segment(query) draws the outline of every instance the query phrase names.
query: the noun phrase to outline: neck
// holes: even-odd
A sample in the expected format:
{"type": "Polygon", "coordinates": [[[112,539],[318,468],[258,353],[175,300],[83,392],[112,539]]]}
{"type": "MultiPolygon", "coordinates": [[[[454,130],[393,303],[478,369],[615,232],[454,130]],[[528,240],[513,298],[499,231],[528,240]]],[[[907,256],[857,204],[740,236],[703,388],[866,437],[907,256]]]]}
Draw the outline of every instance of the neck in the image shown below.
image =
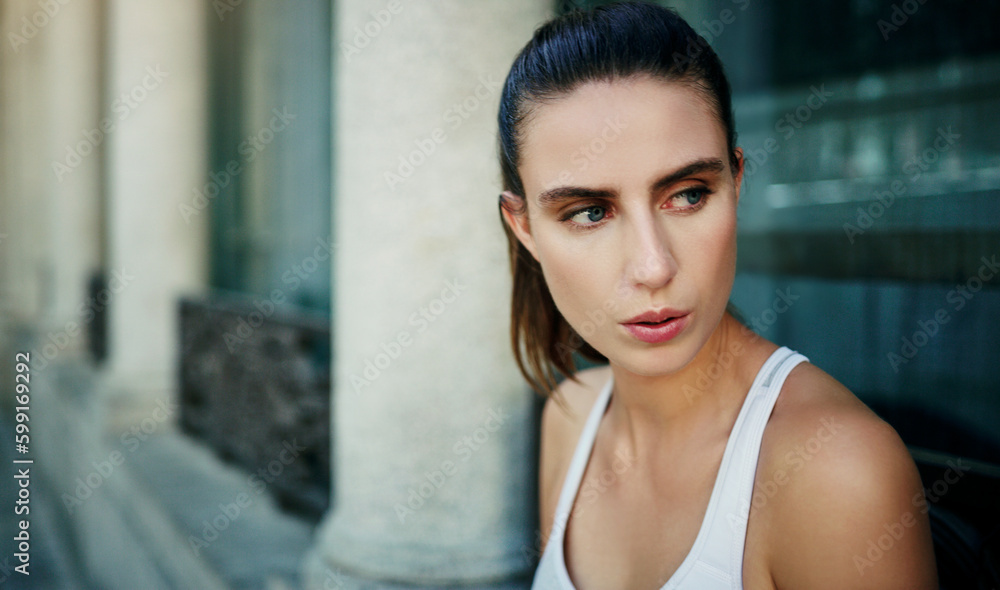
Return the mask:
{"type": "Polygon", "coordinates": [[[635,374],[613,364],[614,393],[609,411],[616,437],[636,456],[655,455],[657,450],[700,441],[722,434],[727,436],[756,374],[766,357],[775,349],[774,345],[749,332],[727,312],[706,343],[691,362],[675,373],[652,377],[635,374]]]}

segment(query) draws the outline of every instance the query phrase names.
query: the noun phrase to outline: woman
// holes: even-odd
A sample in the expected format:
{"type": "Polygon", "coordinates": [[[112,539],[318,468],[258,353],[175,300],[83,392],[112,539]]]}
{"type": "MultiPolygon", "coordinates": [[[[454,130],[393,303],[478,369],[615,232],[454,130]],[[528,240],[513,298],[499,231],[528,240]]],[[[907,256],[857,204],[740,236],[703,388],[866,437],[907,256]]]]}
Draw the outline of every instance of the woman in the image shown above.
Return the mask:
{"type": "Polygon", "coordinates": [[[736,269],[736,216],[744,160],[735,140],[729,85],[714,51],[674,12],[649,4],[625,3],[561,17],[541,27],[516,59],[505,83],[500,105],[501,213],[509,241],[514,280],[512,333],[516,359],[529,382],[550,395],[543,413],[540,465],[540,518],[544,551],[534,579],[536,588],[925,589],[938,587],[925,504],[916,467],[898,436],[843,386],[801,356],[751,333],[726,308],[736,269]],[[576,373],[571,354],[575,351],[609,366],[576,373]],[[557,372],[570,377],[556,387],[557,372]]]}

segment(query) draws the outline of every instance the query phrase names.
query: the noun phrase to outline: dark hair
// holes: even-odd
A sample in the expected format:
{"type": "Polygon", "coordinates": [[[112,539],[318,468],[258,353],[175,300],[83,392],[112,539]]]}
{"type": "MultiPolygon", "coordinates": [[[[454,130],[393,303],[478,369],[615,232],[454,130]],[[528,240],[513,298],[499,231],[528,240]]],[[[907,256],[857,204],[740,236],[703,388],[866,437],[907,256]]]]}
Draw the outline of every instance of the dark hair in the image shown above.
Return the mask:
{"type": "MultiPolygon", "coordinates": [[[[523,127],[535,106],[568,94],[586,82],[609,81],[643,75],[685,84],[698,91],[715,111],[724,130],[733,170],[737,169],[736,138],[730,88],[722,64],[710,45],[673,10],[644,2],[622,2],[584,11],[573,11],[541,25],[515,59],[502,89],[499,111],[499,155],[503,188],[520,197],[516,200],[501,197],[500,206],[520,213],[525,211],[524,189],[518,170],[523,127]]],[[[573,352],[598,363],[607,360],[576,333],[558,311],[545,282],[540,265],[504,223],[513,277],[511,336],[515,358],[523,375],[536,390],[551,395],[557,384],[557,372],[572,378],[576,371],[573,352]]]]}

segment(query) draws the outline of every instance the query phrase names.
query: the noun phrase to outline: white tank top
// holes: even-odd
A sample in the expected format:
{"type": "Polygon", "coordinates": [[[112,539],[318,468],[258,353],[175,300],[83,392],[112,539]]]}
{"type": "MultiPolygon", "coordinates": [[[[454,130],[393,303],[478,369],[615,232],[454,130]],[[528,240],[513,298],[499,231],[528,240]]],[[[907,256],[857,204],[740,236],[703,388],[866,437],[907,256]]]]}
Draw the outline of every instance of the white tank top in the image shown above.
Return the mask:
{"type": "MultiPolygon", "coordinates": [[[[724,590],[742,589],[742,572],[745,537],[760,447],[765,427],[782,386],[789,372],[807,358],[782,346],[768,358],[755,377],[730,434],[702,524],[692,548],[679,567],[661,590],[724,590]]],[[[564,531],[592,450],[597,431],[611,395],[613,378],[606,385],[598,397],[588,417],[571,461],[557,505],[552,531],[534,576],[532,590],[575,590],[565,565],[564,546],[564,531]]]]}

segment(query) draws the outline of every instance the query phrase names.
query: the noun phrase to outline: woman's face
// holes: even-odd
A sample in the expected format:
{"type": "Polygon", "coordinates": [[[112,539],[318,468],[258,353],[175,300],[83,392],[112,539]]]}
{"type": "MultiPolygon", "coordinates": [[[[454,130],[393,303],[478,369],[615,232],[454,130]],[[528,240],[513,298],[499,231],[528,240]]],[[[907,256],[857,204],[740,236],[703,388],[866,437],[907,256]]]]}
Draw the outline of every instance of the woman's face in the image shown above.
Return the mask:
{"type": "Polygon", "coordinates": [[[643,376],[676,372],[690,362],[711,336],[724,313],[734,278],[736,254],[736,215],[741,171],[732,170],[724,130],[704,96],[684,85],[643,76],[629,80],[587,83],[564,97],[536,106],[523,131],[520,172],[527,202],[526,215],[504,214],[515,233],[540,264],[556,305],[570,325],[592,346],[615,364],[643,376]]]}

